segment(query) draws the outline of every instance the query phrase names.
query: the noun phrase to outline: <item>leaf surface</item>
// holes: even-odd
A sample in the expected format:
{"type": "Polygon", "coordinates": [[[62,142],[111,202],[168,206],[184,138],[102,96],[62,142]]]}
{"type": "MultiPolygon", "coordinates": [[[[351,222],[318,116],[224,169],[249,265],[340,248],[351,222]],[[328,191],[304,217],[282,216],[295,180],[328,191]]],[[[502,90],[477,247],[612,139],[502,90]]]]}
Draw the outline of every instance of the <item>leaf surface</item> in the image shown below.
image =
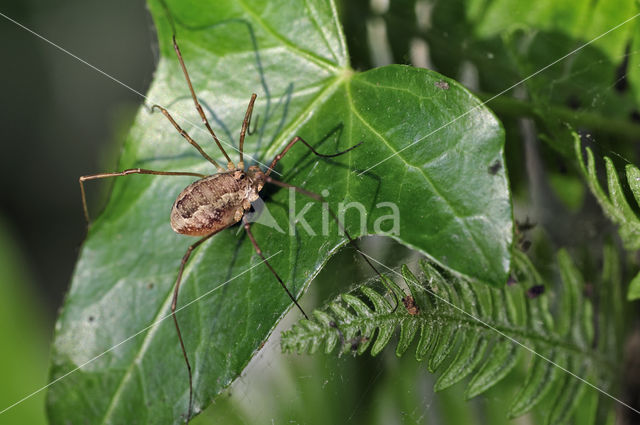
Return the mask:
{"type": "MultiPolygon", "coordinates": [[[[296,145],[276,167],[275,178],[325,196],[333,210],[357,201],[367,218],[360,224],[358,207],[349,208],[343,222],[353,237],[392,230],[392,204],[398,209],[399,224],[393,237],[458,274],[496,285],[505,284],[510,262],[509,250],[512,240],[512,214],[503,156],[504,133],[496,117],[458,83],[426,70],[394,65],[356,74],[350,68],[334,4],[326,1],[211,1],[170,1],[167,6],[176,24],[178,40],[195,89],[212,124],[235,162],[237,138],[251,92],[259,94],[254,113],[255,133],[245,141],[246,163],[267,164],[293,136],[300,135],[322,153],[333,153],[363,141],[362,147],[330,160],[314,157],[305,147],[296,145]]],[[[53,380],[82,365],[82,369],[55,384],[48,393],[48,410],[51,424],[181,423],[186,417],[188,398],[187,372],[169,313],[172,291],[181,257],[194,239],[171,232],[168,213],[175,198],[193,178],[137,175],[116,179],[107,209],[94,221],[82,250],[67,299],[58,321],[52,361],[53,380]]],[[[198,412],[239,375],[292,303],[257,255],[241,227],[235,226],[216,235],[194,252],[185,270],[180,295],[178,316],[194,373],[194,412],[198,412]]],[[[320,204],[273,186],[261,192],[277,228],[256,223],[252,230],[263,251],[293,293],[299,296],[330,256],[346,242],[337,225],[324,215],[320,204]],[[299,219],[288,220],[290,207],[299,219]]],[[[142,107],[123,149],[119,169],[139,167],[167,171],[215,172],[161,115],[142,107]]],[[[163,4],[151,0],[150,8],[158,29],[161,56],[148,99],[168,108],[180,125],[216,159],[221,158],[197,115],[171,44],[171,29],[163,4]]]]}

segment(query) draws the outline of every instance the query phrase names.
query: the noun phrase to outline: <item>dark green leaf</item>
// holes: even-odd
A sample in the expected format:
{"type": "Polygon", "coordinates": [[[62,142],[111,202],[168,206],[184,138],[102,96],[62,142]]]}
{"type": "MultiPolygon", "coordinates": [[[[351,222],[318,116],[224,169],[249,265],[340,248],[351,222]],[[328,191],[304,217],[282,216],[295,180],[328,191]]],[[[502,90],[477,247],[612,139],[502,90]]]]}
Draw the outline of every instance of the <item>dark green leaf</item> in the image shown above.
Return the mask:
{"type": "Polygon", "coordinates": [[[416,360],[421,362],[426,359],[432,347],[437,341],[439,334],[435,324],[425,322],[421,322],[421,328],[420,337],[416,351],[416,360]]]}
{"type": "Polygon", "coordinates": [[[429,356],[428,366],[428,370],[433,373],[443,364],[453,349],[459,342],[458,338],[461,338],[460,333],[459,324],[450,322],[449,322],[437,328],[437,338],[433,345],[433,348],[429,356]]]}
{"type": "Polygon", "coordinates": [[[562,288],[567,293],[562,297],[563,321],[558,323],[558,333],[572,338],[575,343],[581,347],[587,347],[589,342],[584,334],[585,328],[579,324],[584,323],[584,304],[590,304],[590,302],[581,298],[579,292],[584,287],[584,283],[583,279],[566,250],[563,249],[558,252],[558,265],[563,282],[562,288]]]}
{"type": "Polygon", "coordinates": [[[487,345],[487,341],[485,337],[479,333],[474,332],[472,336],[461,341],[462,346],[459,350],[455,358],[435,383],[434,390],[439,391],[449,387],[463,379],[472,372],[478,364],[482,361],[484,352],[487,345]]]}
{"type": "MultiPolygon", "coordinates": [[[[234,146],[251,92],[258,93],[254,117],[260,116],[256,134],[247,139],[245,151],[264,164],[272,159],[294,135],[301,135],[321,152],[332,153],[363,141],[360,148],[331,160],[320,160],[298,145],[279,164],[277,178],[315,192],[328,191],[327,200],[336,211],[340,202],[360,202],[368,213],[362,228],[352,213],[346,213],[345,224],[353,236],[390,230],[388,201],[397,204],[401,217],[395,238],[469,279],[502,286],[509,270],[512,233],[512,214],[504,166],[495,174],[486,170],[497,161],[503,163],[503,131],[496,118],[460,85],[433,72],[395,65],[358,74],[351,71],[334,4],[328,1],[175,1],[167,2],[177,27],[177,38],[196,91],[220,138],[234,146]],[[445,79],[448,90],[437,84],[445,79]]],[[[52,424],[71,422],[110,423],[178,423],[185,419],[188,396],[187,372],[170,318],[144,331],[145,327],[168,316],[172,290],[181,257],[193,239],[172,233],[168,221],[169,210],[176,196],[193,178],[134,175],[116,180],[106,209],[94,223],[82,249],[67,299],[58,322],[51,369],[54,380],[138,332],[144,332],[56,384],[49,393],[49,414],[52,424]]],[[[255,253],[245,234],[235,227],[217,234],[194,253],[184,273],[179,306],[208,294],[178,315],[194,370],[195,412],[199,411],[237,377],[292,303],[255,253]]],[[[327,260],[345,241],[334,222],[328,220],[328,236],[321,236],[322,208],[314,203],[304,217],[317,234],[309,235],[301,221],[290,223],[287,218],[290,197],[287,190],[265,189],[269,210],[282,230],[297,229],[296,235],[255,224],[254,236],[292,292],[299,296],[327,260]]],[[[119,167],[212,173],[216,171],[193,150],[161,115],[142,108],[126,141],[119,167]]],[[[162,4],[151,0],[150,8],[157,26],[161,56],[148,101],[167,106],[179,123],[214,157],[221,158],[202,128],[171,45],[171,28],[162,4]]],[[[308,199],[294,196],[298,214],[308,199]]]]}
{"type": "Polygon", "coordinates": [[[558,364],[564,367],[566,366],[566,356],[552,351],[547,353],[544,359],[537,355],[532,355],[532,364],[529,368],[529,372],[521,390],[514,398],[508,410],[509,417],[513,418],[521,415],[533,408],[536,404],[540,402],[547,392],[553,388],[554,381],[564,373],[553,364],[551,362],[558,364]]]}
{"type": "Polygon", "coordinates": [[[400,336],[396,350],[396,354],[398,357],[402,356],[409,346],[413,340],[417,332],[420,327],[420,322],[407,318],[401,323],[401,327],[400,336]]]}
{"type": "Polygon", "coordinates": [[[482,393],[505,377],[513,368],[517,363],[519,353],[517,345],[510,341],[503,339],[497,342],[492,348],[488,356],[488,360],[471,380],[466,391],[466,397],[471,398],[482,393]]]}
{"type": "MultiPolygon", "coordinates": [[[[574,415],[576,424],[585,425],[593,425],[597,424],[598,411],[598,407],[600,404],[599,392],[596,390],[588,387],[587,390],[583,397],[580,399],[580,403],[575,410],[575,414],[574,415]]],[[[610,413],[615,414],[612,410],[610,413]]]]}
{"type": "MultiPolygon", "coordinates": [[[[558,393],[558,395],[552,403],[551,411],[547,417],[547,425],[556,425],[565,424],[570,417],[584,392],[586,384],[576,377],[566,374],[561,377],[563,382],[558,393]]],[[[570,362],[569,370],[573,370],[576,375],[580,377],[585,376],[586,368],[582,366],[578,368],[571,366],[575,366],[575,362],[570,362]]]]}

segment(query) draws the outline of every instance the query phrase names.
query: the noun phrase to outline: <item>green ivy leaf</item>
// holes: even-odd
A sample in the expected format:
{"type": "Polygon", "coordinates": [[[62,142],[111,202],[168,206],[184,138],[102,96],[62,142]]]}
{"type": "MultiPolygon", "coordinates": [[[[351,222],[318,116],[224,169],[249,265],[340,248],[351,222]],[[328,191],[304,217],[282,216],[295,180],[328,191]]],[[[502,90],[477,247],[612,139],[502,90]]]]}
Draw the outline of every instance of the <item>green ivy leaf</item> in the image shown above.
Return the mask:
{"type": "MultiPolygon", "coordinates": [[[[426,70],[394,65],[358,74],[351,70],[335,7],[331,1],[212,1],[169,1],[168,8],[176,24],[178,40],[196,91],[219,137],[234,147],[251,92],[259,94],[253,118],[259,126],[245,144],[246,153],[267,164],[295,134],[302,136],[321,152],[333,153],[363,141],[361,148],[331,160],[315,158],[302,146],[295,146],[278,165],[278,179],[325,195],[333,209],[338,210],[338,203],[360,202],[367,215],[362,229],[353,208],[346,216],[345,225],[354,237],[389,230],[391,208],[381,202],[395,203],[401,217],[395,238],[458,274],[496,285],[504,284],[509,269],[512,234],[512,214],[503,156],[503,131],[496,117],[458,83],[426,70]]],[[[53,380],[83,364],[82,368],[54,385],[48,395],[50,423],[182,423],[188,408],[187,373],[171,318],[145,330],[146,326],[168,317],[172,290],[182,254],[195,239],[175,234],[169,228],[169,210],[175,198],[192,178],[137,175],[116,179],[108,206],[93,225],[83,247],[67,299],[58,321],[52,361],[53,380]],[[143,330],[141,334],[121,345],[116,344],[143,330]],[[96,356],[115,346],[110,352],[85,365],[96,356]]],[[[292,304],[255,252],[243,230],[235,226],[216,235],[195,252],[185,270],[179,302],[183,306],[197,298],[204,297],[178,314],[194,373],[194,413],[201,410],[241,372],[292,304]]],[[[290,224],[287,217],[293,196],[297,215],[310,200],[275,187],[264,190],[269,211],[284,233],[257,223],[252,229],[265,254],[293,293],[299,296],[327,260],[346,241],[333,221],[323,219],[321,206],[313,202],[304,218],[317,235],[309,235],[302,221],[290,224]],[[322,223],[327,222],[328,236],[323,235],[322,223]]],[[[216,172],[174,130],[162,116],[142,107],[124,147],[119,167],[209,173],[216,172]]],[[[148,100],[166,106],[182,126],[215,158],[221,157],[202,128],[171,45],[171,28],[163,5],[156,0],[149,4],[158,29],[161,56],[148,100]]]]}

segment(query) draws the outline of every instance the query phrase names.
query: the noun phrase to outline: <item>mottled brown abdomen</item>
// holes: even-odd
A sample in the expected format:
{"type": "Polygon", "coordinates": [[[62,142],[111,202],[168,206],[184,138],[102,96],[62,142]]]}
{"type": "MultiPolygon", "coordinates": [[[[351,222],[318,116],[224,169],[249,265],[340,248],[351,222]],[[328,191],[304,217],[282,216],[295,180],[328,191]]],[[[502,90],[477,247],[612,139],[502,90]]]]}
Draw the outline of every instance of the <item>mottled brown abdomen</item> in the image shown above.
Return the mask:
{"type": "Polygon", "coordinates": [[[196,236],[203,236],[218,232],[240,221],[245,211],[250,208],[250,202],[258,198],[257,190],[252,186],[251,182],[242,171],[218,174],[198,180],[185,188],[180,194],[173,205],[171,213],[171,225],[174,231],[181,234],[196,236]]]}

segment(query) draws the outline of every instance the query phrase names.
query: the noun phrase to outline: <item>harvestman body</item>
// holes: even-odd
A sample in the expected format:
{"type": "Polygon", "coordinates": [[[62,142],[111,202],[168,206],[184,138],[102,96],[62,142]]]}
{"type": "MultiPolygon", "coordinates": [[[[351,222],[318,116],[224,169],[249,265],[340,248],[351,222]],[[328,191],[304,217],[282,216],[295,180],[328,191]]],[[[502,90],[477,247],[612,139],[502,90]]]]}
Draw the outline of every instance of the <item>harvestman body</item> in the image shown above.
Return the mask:
{"type": "MultiPolygon", "coordinates": [[[[180,193],[173,205],[171,212],[171,228],[178,233],[202,238],[189,246],[181,261],[174,287],[171,311],[189,376],[189,404],[186,423],[190,420],[193,398],[193,387],[191,367],[176,315],[175,315],[179,290],[185,266],[193,250],[215,234],[241,221],[253,202],[259,198],[259,194],[266,182],[291,189],[318,201],[324,201],[320,195],[273,179],[270,174],[278,162],[296,142],[301,142],[317,156],[329,158],[339,156],[357,147],[360,143],[336,154],[326,155],[318,153],[315,149],[300,137],[294,137],[274,159],[264,173],[258,166],[251,166],[245,171],[243,159],[243,143],[250,124],[256,94],[252,94],[241,128],[239,143],[239,161],[237,166],[232,162],[211,127],[196,96],[179,48],[174,35],[173,46],[176,53],[196,108],[204,124],[227,161],[226,170],[213,159],[179,126],[166,109],[158,105],[152,106],[152,110],[159,109],[176,129],[200,154],[217,168],[218,173],[211,175],[188,172],[157,171],[138,168],[125,170],[121,172],[88,175],[79,177],[84,213],[89,223],[89,217],[84,186],[84,181],[135,174],[169,175],[178,176],[191,176],[199,178],[180,193]]],[[[243,225],[255,250],[278,281],[289,297],[307,319],[306,314],[280,277],[264,256],[251,231],[249,222],[244,221],[243,225]]],[[[355,243],[332,211],[330,210],[332,216],[351,243],[355,243]]],[[[363,256],[366,262],[379,274],[367,258],[363,256]]]]}

